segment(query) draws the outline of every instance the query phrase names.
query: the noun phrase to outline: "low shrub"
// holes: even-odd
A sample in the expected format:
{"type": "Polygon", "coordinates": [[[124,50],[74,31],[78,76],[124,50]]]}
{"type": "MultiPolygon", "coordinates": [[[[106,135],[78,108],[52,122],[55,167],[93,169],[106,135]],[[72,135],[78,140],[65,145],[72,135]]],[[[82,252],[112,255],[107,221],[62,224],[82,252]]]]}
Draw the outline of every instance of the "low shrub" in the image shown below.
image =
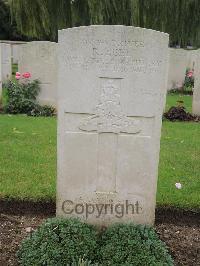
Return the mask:
{"type": "Polygon", "coordinates": [[[73,266],[100,266],[119,265],[128,266],[132,265],[155,266],[173,266],[173,261],[167,250],[166,246],[159,238],[153,228],[146,226],[130,224],[116,224],[103,231],[99,234],[93,226],[83,223],[77,219],[71,219],[52,218],[54,219],[49,219],[26,239],[22,243],[17,255],[21,266],[30,266],[35,265],[40,266],[44,265],[53,266],[60,266],[64,265],[73,266]]]}
{"type": "Polygon", "coordinates": [[[168,91],[168,94],[176,94],[189,95],[193,95],[194,81],[194,71],[188,68],[186,70],[184,82],[182,83],[177,83],[173,84],[173,88],[168,91]]]}
{"type": "Polygon", "coordinates": [[[40,89],[40,82],[37,80],[31,81],[26,78],[23,82],[21,81],[22,80],[13,82],[14,81],[9,81],[8,83],[4,84],[4,96],[5,100],[3,104],[3,109],[5,113],[16,114],[25,114],[33,116],[51,116],[55,114],[55,110],[53,107],[49,106],[42,106],[38,104],[37,99],[40,89]]]}
{"type": "Polygon", "coordinates": [[[4,84],[4,89],[6,92],[6,97],[7,99],[6,104],[4,107],[5,112],[14,114],[25,113],[25,114],[33,109],[36,103],[37,103],[36,98],[38,94],[40,89],[39,82],[40,81],[36,80],[31,82],[26,83],[22,83],[10,81],[8,83],[4,84]]]}
{"type": "Polygon", "coordinates": [[[23,241],[21,246],[18,252],[18,256],[20,265],[27,266],[37,265],[38,266],[46,265],[50,266],[73,265],[82,265],[84,266],[91,265],[90,261],[93,261],[94,259],[97,247],[97,234],[93,226],[81,222],[77,219],[70,219],[52,218],[54,219],[49,219],[40,227],[27,238],[23,241]]]}
{"type": "Polygon", "coordinates": [[[185,81],[184,79],[183,90],[186,91],[191,92],[194,86],[194,71],[188,68],[187,70],[186,68],[185,81]]]}
{"type": "Polygon", "coordinates": [[[32,116],[36,116],[34,117],[41,116],[45,116],[47,117],[55,115],[56,111],[54,107],[46,105],[42,106],[38,104],[35,104],[34,108],[31,111],[27,112],[27,115],[32,116]]]}
{"type": "Polygon", "coordinates": [[[173,260],[169,254],[165,244],[161,241],[156,233],[153,228],[146,226],[130,224],[115,224],[107,229],[102,236],[101,246],[99,251],[101,260],[100,263],[102,265],[119,265],[128,266],[132,265],[137,266],[141,265],[145,266],[149,265],[150,266],[169,266],[173,265],[173,260]]]}

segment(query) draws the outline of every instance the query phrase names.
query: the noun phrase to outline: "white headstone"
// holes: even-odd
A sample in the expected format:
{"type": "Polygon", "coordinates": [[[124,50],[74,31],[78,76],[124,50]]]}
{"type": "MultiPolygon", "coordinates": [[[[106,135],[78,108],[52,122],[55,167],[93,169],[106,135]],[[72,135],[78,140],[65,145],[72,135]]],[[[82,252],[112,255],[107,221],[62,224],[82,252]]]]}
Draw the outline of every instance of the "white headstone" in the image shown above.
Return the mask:
{"type": "Polygon", "coordinates": [[[4,43],[0,43],[0,48],[1,58],[0,56],[1,62],[1,72],[2,82],[3,82],[10,79],[12,75],[12,71],[11,54],[11,45],[9,44],[4,43]]]}
{"type": "MultiPolygon", "coordinates": [[[[2,56],[1,55],[1,51],[0,54],[0,104],[2,100],[2,67],[1,60],[2,56]]],[[[0,45],[0,52],[1,50],[1,43],[0,45]]]]}
{"type": "Polygon", "coordinates": [[[18,64],[19,60],[20,52],[20,48],[21,44],[12,44],[12,60],[13,64],[18,64]]]}
{"type": "Polygon", "coordinates": [[[192,113],[200,116],[200,50],[199,48],[196,52],[196,60],[195,64],[194,79],[194,87],[193,96],[192,109],[192,113]]]}
{"type": "Polygon", "coordinates": [[[68,29],[59,31],[59,63],[58,84],[59,88],[58,107],[58,167],[57,190],[57,216],[78,217],[90,223],[105,225],[116,222],[134,221],[136,223],[153,224],[154,218],[161,125],[162,112],[166,92],[168,60],[168,34],[142,28],[121,26],[117,26],[93,26],[68,29]]]}
{"type": "Polygon", "coordinates": [[[57,71],[56,50],[57,44],[53,42],[43,41],[33,41],[35,42],[30,42],[26,44],[20,45],[20,56],[18,66],[18,70],[21,74],[25,72],[30,72],[32,80],[38,79],[41,83],[41,90],[38,97],[40,104],[46,104],[56,106],[57,100],[57,71]]]}
{"type": "Polygon", "coordinates": [[[187,53],[187,68],[191,70],[194,70],[195,68],[196,61],[197,57],[197,50],[188,50],[187,53]]]}
{"type": "Polygon", "coordinates": [[[168,81],[168,85],[167,89],[169,90],[173,89],[182,88],[185,78],[185,77],[187,66],[188,61],[187,56],[187,51],[183,49],[171,48],[168,49],[170,50],[169,57],[169,68],[168,81]]]}

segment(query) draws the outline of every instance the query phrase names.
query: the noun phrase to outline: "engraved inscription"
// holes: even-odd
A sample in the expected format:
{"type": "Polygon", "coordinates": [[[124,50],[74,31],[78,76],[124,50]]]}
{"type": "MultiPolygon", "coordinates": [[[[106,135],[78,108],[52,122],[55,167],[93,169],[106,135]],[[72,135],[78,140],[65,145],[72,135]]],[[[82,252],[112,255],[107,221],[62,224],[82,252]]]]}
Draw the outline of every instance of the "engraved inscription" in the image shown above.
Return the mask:
{"type": "MultiPolygon", "coordinates": [[[[133,49],[136,48],[141,48],[145,46],[143,40],[134,40],[130,39],[118,41],[119,40],[112,39],[110,42],[110,46],[125,48],[125,47],[129,47],[133,49]]],[[[100,45],[108,45],[108,41],[107,40],[99,39],[81,39],[80,42],[83,45],[99,46],[100,45]]]]}
{"type": "Polygon", "coordinates": [[[139,57],[133,53],[134,50],[143,49],[145,48],[145,44],[143,40],[126,40],[119,42],[114,41],[116,40],[107,41],[109,40],[87,39],[81,39],[77,47],[70,47],[70,49],[65,50],[65,63],[68,68],[73,70],[76,69],[80,69],[85,71],[92,70],[107,71],[127,73],[129,72],[144,73],[152,73],[159,72],[162,64],[162,60],[155,60],[139,57]],[[81,55],[78,51],[81,49],[85,49],[85,53],[81,55]]]}
{"type": "Polygon", "coordinates": [[[96,48],[92,48],[90,56],[80,56],[68,54],[67,50],[65,53],[65,62],[66,66],[72,70],[77,69],[81,69],[85,71],[90,70],[108,71],[127,73],[125,72],[147,73],[152,73],[159,72],[162,61],[160,60],[153,60],[148,62],[141,58],[135,58],[128,54],[127,50],[114,50],[106,51],[107,54],[104,54],[96,48]],[[113,55],[117,53],[119,55],[113,55]]]}
{"type": "Polygon", "coordinates": [[[88,118],[83,121],[79,127],[82,131],[95,131],[103,133],[109,132],[116,133],[140,133],[141,129],[139,121],[135,121],[129,118],[123,113],[120,102],[120,87],[121,79],[100,78],[102,82],[101,85],[101,92],[99,102],[95,109],[95,114],[88,118]]]}
{"type": "Polygon", "coordinates": [[[142,58],[136,58],[130,55],[130,51],[126,48],[121,49],[119,48],[114,48],[110,47],[108,48],[103,49],[97,48],[93,48],[92,57],[90,61],[91,63],[95,63],[101,70],[105,70],[107,67],[111,67],[112,70],[117,71],[126,72],[130,71],[135,72],[143,72],[143,73],[147,72],[151,73],[152,72],[156,72],[162,61],[156,60],[148,62],[142,58]]]}

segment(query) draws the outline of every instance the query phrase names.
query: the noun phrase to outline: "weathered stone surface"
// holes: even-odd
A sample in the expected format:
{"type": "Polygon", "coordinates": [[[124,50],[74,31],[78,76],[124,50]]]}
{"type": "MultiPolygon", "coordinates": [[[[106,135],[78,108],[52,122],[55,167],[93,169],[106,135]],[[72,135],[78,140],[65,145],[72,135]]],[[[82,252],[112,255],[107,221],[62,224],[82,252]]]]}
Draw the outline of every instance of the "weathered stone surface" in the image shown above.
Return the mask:
{"type": "Polygon", "coordinates": [[[1,62],[1,74],[2,80],[3,82],[11,78],[12,72],[11,55],[11,45],[9,44],[4,43],[0,43],[0,48],[1,58],[0,56],[1,62]]]}
{"type": "MultiPolygon", "coordinates": [[[[0,102],[1,104],[2,96],[2,67],[1,63],[0,64],[0,102]]],[[[1,62],[1,52],[0,54],[0,62],[1,62]]],[[[1,48],[0,47],[0,49],[1,49],[1,48]]]]}
{"type": "Polygon", "coordinates": [[[169,64],[168,83],[168,90],[182,87],[184,82],[186,70],[187,69],[188,57],[187,51],[183,49],[171,48],[169,48],[169,64]]]}
{"type": "Polygon", "coordinates": [[[58,82],[59,91],[58,102],[58,167],[57,190],[57,215],[79,217],[90,223],[105,225],[116,222],[125,222],[132,221],[136,223],[153,224],[154,217],[160,138],[162,112],[165,100],[168,65],[168,34],[140,28],[121,26],[91,26],[68,29],[59,31],[58,57],[59,61],[58,82]]]}
{"type": "Polygon", "coordinates": [[[197,57],[197,50],[188,50],[187,53],[187,68],[191,70],[194,70],[195,68],[197,57]]]}
{"type": "Polygon", "coordinates": [[[31,80],[38,79],[41,83],[41,91],[38,97],[39,102],[42,104],[47,104],[51,105],[56,106],[57,98],[57,71],[56,50],[57,44],[53,42],[43,41],[33,41],[35,42],[30,42],[26,44],[20,45],[20,55],[18,67],[20,73],[29,72],[31,73],[31,80]]]}
{"type": "Polygon", "coordinates": [[[2,102],[2,84],[0,80],[0,105],[2,102]]]}
{"type": "Polygon", "coordinates": [[[197,58],[197,54],[196,51],[198,50],[188,50],[176,48],[169,48],[169,66],[168,83],[168,87],[167,85],[168,90],[174,89],[178,89],[182,87],[185,79],[186,69],[194,70],[195,68],[197,58]]]}
{"type": "Polygon", "coordinates": [[[12,74],[11,66],[11,48],[9,44],[1,43],[0,44],[0,99],[1,101],[2,91],[2,83],[6,81],[11,78],[11,72],[12,74]]]}
{"type": "Polygon", "coordinates": [[[194,75],[194,87],[193,96],[192,109],[192,113],[196,115],[200,115],[200,50],[199,48],[196,52],[196,59],[194,75]]]}
{"type": "Polygon", "coordinates": [[[23,44],[12,44],[12,56],[13,64],[18,64],[20,55],[20,46],[23,44]]]}

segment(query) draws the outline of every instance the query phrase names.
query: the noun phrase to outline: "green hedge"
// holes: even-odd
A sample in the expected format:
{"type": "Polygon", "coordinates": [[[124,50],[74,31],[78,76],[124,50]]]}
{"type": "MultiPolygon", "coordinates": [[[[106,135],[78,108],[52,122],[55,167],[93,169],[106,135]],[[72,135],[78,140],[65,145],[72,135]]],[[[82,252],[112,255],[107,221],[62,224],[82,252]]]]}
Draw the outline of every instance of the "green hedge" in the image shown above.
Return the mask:
{"type": "Polygon", "coordinates": [[[5,113],[14,114],[26,114],[30,116],[53,116],[55,113],[55,108],[51,106],[46,105],[42,106],[38,103],[37,98],[38,95],[40,91],[40,82],[37,80],[30,81],[28,80],[23,81],[25,82],[13,81],[8,81],[7,83],[3,84],[3,109],[5,113]]]}
{"type": "Polygon", "coordinates": [[[119,265],[128,266],[132,265],[137,266],[148,266],[162,266],[173,265],[173,261],[167,250],[166,245],[161,241],[156,233],[153,228],[147,226],[130,224],[116,224],[107,229],[103,235],[102,238],[101,246],[99,251],[102,265],[119,265]]]}
{"type": "Polygon", "coordinates": [[[173,261],[167,250],[166,246],[159,238],[153,228],[146,226],[130,224],[116,224],[110,227],[101,235],[92,225],[90,225],[83,223],[77,219],[64,219],[54,218],[48,220],[27,238],[23,241],[18,253],[19,263],[23,266],[40,266],[44,265],[53,266],[65,266],[69,265],[76,266],[89,266],[100,265],[104,266],[108,265],[117,266],[121,265],[126,266],[134,265],[151,266],[173,266],[173,261]]]}
{"type": "Polygon", "coordinates": [[[28,266],[37,266],[41,265],[56,266],[62,266],[74,264],[79,261],[80,258],[84,258],[84,260],[94,260],[97,246],[97,234],[93,226],[83,223],[78,220],[74,219],[64,219],[52,218],[54,219],[49,219],[31,235],[23,241],[21,246],[18,252],[19,261],[21,265],[28,266]]]}

